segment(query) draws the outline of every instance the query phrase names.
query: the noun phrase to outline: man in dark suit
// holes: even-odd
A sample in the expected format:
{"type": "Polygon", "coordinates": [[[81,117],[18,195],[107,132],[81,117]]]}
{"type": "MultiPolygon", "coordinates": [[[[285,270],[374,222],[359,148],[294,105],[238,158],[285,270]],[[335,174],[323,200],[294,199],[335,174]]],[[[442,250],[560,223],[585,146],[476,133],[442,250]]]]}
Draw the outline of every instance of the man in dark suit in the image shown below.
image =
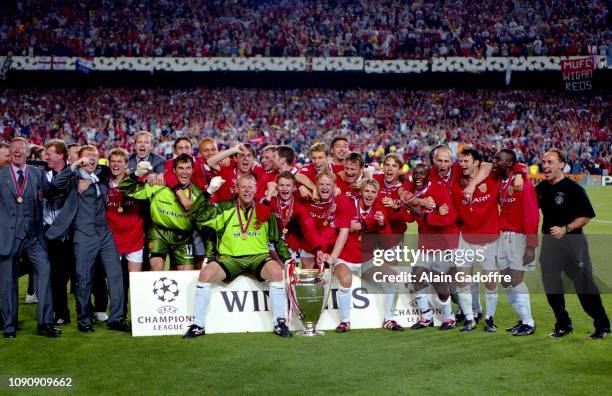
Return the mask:
{"type": "MultiPolygon", "coordinates": [[[[74,271],[74,258],[72,254],[72,242],[68,234],[62,239],[47,241],[47,247],[48,255],[51,266],[51,283],[53,299],[54,313],[54,323],[59,324],[66,324],[70,323],[70,311],[68,307],[67,289],[67,285],[70,273],[74,271]]],[[[57,139],[52,139],[45,143],[45,153],[47,164],[49,170],[44,173],[50,184],[57,175],[61,171],[67,167],[68,153],[68,149],[64,141],[57,139]]],[[[45,230],[49,229],[56,219],[61,216],[61,211],[67,195],[63,193],[55,196],[44,201],[43,213],[45,230]]]]}
{"type": "Polygon", "coordinates": [[[53,310],[50,280],[50,267],[45,246],[43,222],[43,197],[53,194],[42,170],[26,165],[28,150],[26,139],[18,137],[13,139],[10,144],[10,162],[0,169],[0,218],[4,224],[0,228],[0,299],[0,309],[4,325],[4,338],[16,338],[18,306],[17,302],[18,282],[18,258],[25,255],[32,264],[36,282],[35,289],[38,299],[38,334],[54,337],[60,336],[61,331],[52,325],[53,317],[53,310]]]}
{"type": "Polygon", "coordinates": [[[130,326],[123,318],[124,312],[123,274],[113,237],[107,223],[105,212],[109,178],[110,174],[107,167],[101,168],[96,172],[99,155],[95,147],[87,145],[80,148],[78,160],[58,174],[52,183],[58,190],[68,193],[61,215],[46,232],[47,239],[53,240],[64,237],[67,233],[72,232],[73,248],[76,266],[76,291],[78,329],[82,332],[94,332],[90,300],[97,258],[99,258],[107,275],[110,300],[110,313],[107,325],[107,329],[130,332],[130,326]]]}

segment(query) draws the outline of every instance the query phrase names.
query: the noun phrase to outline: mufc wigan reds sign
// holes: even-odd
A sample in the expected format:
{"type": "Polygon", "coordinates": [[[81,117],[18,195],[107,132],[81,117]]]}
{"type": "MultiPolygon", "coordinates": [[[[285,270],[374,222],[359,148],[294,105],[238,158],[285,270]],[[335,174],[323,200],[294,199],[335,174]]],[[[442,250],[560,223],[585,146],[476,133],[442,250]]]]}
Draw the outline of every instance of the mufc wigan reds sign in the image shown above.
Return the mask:
{"type": "MultiPolygon", "coordinates": [[[[193,322],[194,293],[199,271],[173,271],[171,272],[130,272],[131,318],[133,336],[182,335],[193,322]]],[[[240,276],[228,285],[221,283],[215,284],[206,320],[206,333],[261,332],[271,332],[273,329],[267,285],[245,276],[240,276]]],[[[361,286],[360,278],[353,276],[353,305],[351,313],[351,328],[381,328],[384,314],[384,294],[368,294],[368,290],[361,286]]],[[[412,291],[405,291],[400,294],[396,310],[396,319],[402,326],[409,326],[416,322],[419,313],[412,291]]],[[[335,328],[341,319],[336,297],[337,285],[334,285],[328,306],[321,318],[318,328],[323,330],[335,328]]],[[[301,323],[295,319],[289,323],[292,330],[303,328],[301,323]]],[[[436,323],[439,323],[439,313],[436,309],[436,323]]]]}
{"type": "Polygon", "coordinates": [[[566,91],[578,92],[583,91],[591,91],[593,87],[592,84],[593,76],[596,66],[594,57],[586,57],[584,58],[562,59],[560,64],[566,91]]]}

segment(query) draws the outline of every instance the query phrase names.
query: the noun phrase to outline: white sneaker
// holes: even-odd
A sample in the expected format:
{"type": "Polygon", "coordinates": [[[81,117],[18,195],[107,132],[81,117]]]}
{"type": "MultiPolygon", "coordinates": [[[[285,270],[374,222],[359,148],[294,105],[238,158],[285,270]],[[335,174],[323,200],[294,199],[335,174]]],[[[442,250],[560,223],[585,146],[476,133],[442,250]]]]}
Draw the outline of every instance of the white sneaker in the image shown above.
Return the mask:
{"type": "Polygon", "coordinates": [[[38,303],[38,301],[37,297],[35,293],[31,295],[26,293],[25,299],[25,303],[30,304],[34,304],[38,303]]]}
{"type": "Polygon", "coordinates": [[[108,320],[108,316],[106,312],[96,312],[95,314],[97,322],[105,322],[108,320]]]}

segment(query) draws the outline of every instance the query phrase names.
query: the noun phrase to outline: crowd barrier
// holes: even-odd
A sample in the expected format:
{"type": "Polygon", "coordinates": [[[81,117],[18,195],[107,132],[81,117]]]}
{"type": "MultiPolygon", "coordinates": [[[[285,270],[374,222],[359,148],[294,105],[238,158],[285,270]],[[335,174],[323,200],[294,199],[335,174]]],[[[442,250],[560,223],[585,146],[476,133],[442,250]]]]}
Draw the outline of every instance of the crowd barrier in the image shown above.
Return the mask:
{"type": "MultiPolygon", "coordinates": [[[[550,71],[561,70],[561,59],[579,59],[585,56],[559,57],[534,56],[530,57],[495,57],[485,58],[453,57],[435,58],[427,60],[369,60],[359,57],[238,57],[187,58],[183,57],[101,57],[89,58],[46,56],[23,57],[14,55],[11,59],[10,69],[24,71],[126,71],[153,72],[157,71],[174,72],[213,72],[217,71],[240,72],[257,71],[279,72],[359,72],[385,74],[392,73],[399,73],[403,74],[431,72],[470,72],[474,73],[512,71],[550,71]]],[[[610,68],[606,56],[595,56],[597,69],[610,68]]],[[[6,57],[1,56],[0,65],[4,64],[6,57]]]]}

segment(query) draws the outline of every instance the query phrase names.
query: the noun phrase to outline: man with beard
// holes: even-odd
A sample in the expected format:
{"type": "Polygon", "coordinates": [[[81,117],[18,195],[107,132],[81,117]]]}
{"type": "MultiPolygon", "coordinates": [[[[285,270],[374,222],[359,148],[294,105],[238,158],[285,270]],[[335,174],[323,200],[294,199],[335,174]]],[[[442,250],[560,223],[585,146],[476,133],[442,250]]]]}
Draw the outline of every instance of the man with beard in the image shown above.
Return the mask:
{"type": "MultiPolygon", "coordinates": [[[[433,313],[429,307],[428,282],[423,280],[424,275],[430,274],[437,278],[442,274],[450,274],[454,266],[452,259],[448,259],[448,255],[457,248],[458,241],[456,237],[458,230],[454,206],[448,189],[437,183],[432,183],[429,178],[430,172],[426,164],[417,164],[413,171],[411,196],[406,199],[433,203],[432,207],[420,207],[420,213],[414,216],[419,226],[417,247],[420,251],[419,260],[413,264],[413,271],[416,281],[414,287],[417,305],[421,313],[420,319],[413,325],[411,329],[421,329],[433,326],[433,313]]],[[[443,319],[440,330],[447,330],[455,327],[450,300],[450,285],[446,282],[434,282],[432,285],[436,292],[441,304],[443,319]]]]}
{"type": "Polygon", "coordinates": [[[194,205],[194,217],[197,221],[198,228],[211,228],[217,234],[217,256],[205,267],[200,272],[195,293],[194,322],[183,337],[187,339],[205,335],[205,320],[212,293],[211,283],[223,281],[229,282],[245,271],[254,274],[258,280],[269,282],[274,334],[284,337],[292,336],[286,323],[287,302],[283,277],[282,264],[270,257],[268,245],[273,244],[279,257],[284,261],[290,259],[290,254],[280,234],[275,216],[271,216],[265,221],[259,221],[255,204],[256,180],[253,175],[247,174],[239,177],[236,186],[238,195],[236,199],[210,204],[208,200],[209,195],[203,195],[194,205]]]}
{"type": "MultiPolygon", "coordinates": [[[[520,318],[518,324],[506,330],[517,336],[527,336],[535,333],[535,324],[531,315],[529,291],[523,280],[526,271],[533,271],[535,267],[535,250],[538,244],[538,233],[539,214],[535,189],[527,177],[524,182],[522,191],[515,191],[513,185],[513,169],[517,161],[516,155],[513,150],[502,149],[495,156],[493,163],[493,172],[501,181],[499,196],[500,206],[500,224],[501,234],[498,244],[497,262],[502,274],[511,276],[511,282],[501,284],[507,292],[508,300],[520,318]]],[[[485,317],[485,323],[494,321],[485,317]]],[[[496,327],[488,327],[493,331],[496,327]]]]}
{"type": "Polygon", "coordinates": [[[542,278],[548,302],[554,313],[556,320],[554,331],[549,336],[556,338],[565,336],[573,331],[569,315],[565,308],[564,288],[561,273],[565,273],[574,285],[581,304],[586,313],[593,318],[595,330],[588,338],[595,339],[604,339],[610,332],[610,322],[603,305],[598,288],[593,279],[592,264],[589,255],[588,244],[582,228],[596,215],[584,189],[575,182],[565,177],[563,171],[566,155],[559,150],[553,148],[543,155],[542,166],[545,180],[536,187],[538,202],[543,214],[542,231],[542,251],[540,257],[540,263],[542,267],[542,278]]]}

